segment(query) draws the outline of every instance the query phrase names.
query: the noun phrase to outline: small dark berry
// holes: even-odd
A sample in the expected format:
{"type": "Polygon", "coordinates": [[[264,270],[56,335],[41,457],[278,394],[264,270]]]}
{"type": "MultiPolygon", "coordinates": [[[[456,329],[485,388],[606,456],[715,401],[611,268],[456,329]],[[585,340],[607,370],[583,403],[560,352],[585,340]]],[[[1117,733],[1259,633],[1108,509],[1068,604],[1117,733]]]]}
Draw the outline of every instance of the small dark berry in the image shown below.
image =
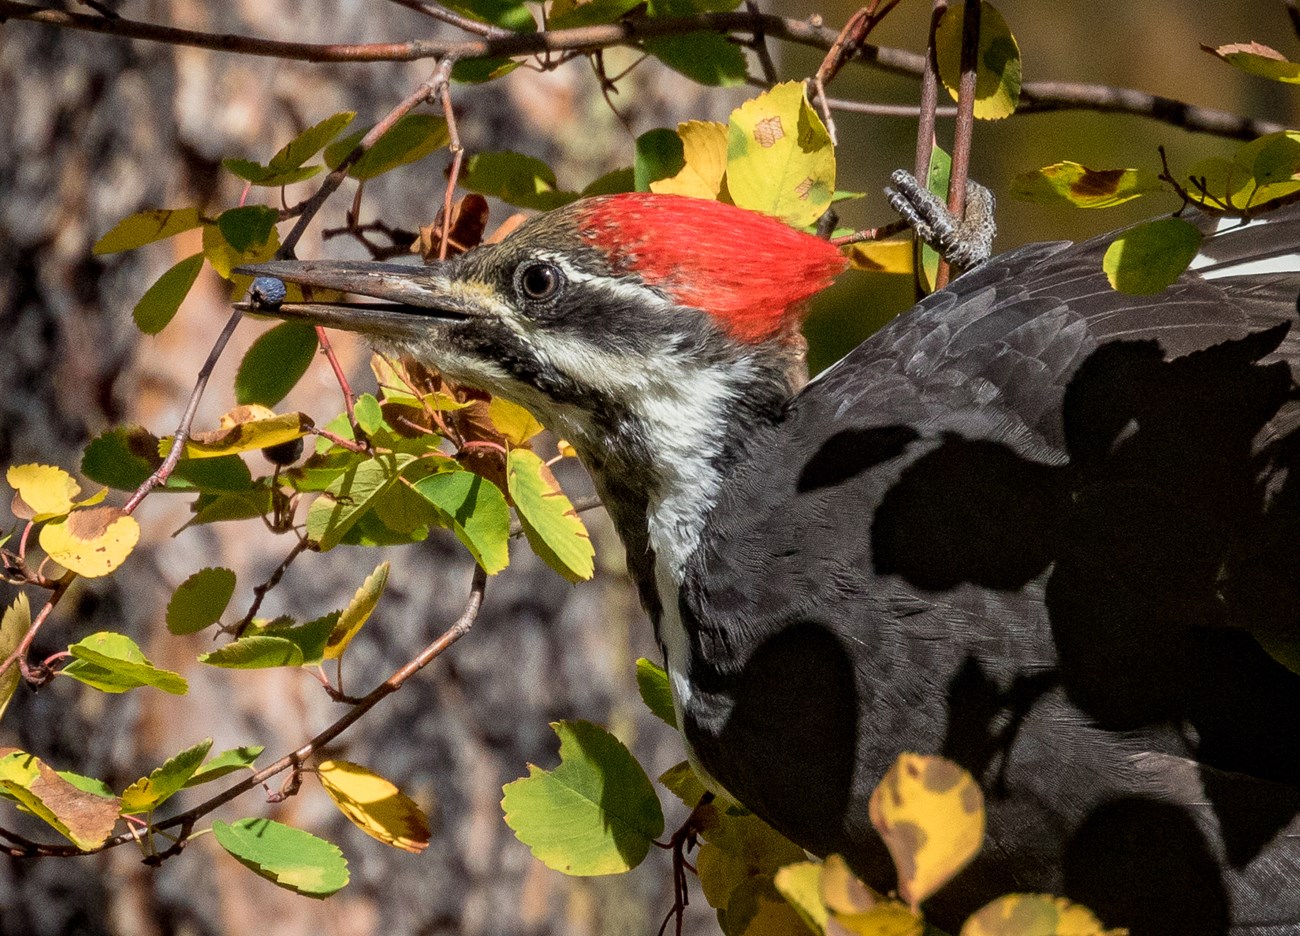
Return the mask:
{"type": "Polygon", "coordinates": [[[282,281],[276,278],[267,276],[259,276],[253,282],[250,289],[250,298],[255,305],[267,308],[278,308],[286,297],[286,286],[282,281]]]}
{"type": "Polygon", "coordinates": [[[294,463],[302,456],[304,446],[302,437],[262,449],[261,451],[264,457],[273,464],[281,466],[288,466],[294,463]]]}

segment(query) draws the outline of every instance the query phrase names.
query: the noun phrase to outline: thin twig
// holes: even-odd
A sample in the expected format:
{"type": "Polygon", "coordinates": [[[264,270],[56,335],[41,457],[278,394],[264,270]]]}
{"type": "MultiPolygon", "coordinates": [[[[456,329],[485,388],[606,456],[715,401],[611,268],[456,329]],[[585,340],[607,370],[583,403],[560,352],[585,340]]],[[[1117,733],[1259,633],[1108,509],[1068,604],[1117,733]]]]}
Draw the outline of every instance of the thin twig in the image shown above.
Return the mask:
{"type": "Polygon", "coordinates": [[[253,599],[247,612],[237,625],[232,630],[233,635],[237,640],[253,621],[267,593],[278,585],[289,568],[301,554],[314,548],[311,540],[304,537],[298,540],[286,557],[267,579],[253,590],[253,599]]]}
{"type": "Polygon", "coordinates": [[[443,223],[440,238],[438,254],[440,260],[446,260],[449,242],[455,192],[461,169],[464,151],[458,132],[457,124],[451,99],[449,82],[443,81],[439,92],[449,136],[449,150],[452,156],[444,198],[443,213],[443,223]]]}
{"type": "Polygon", "coordinates": [[[17,662],[24,679],[31,678],[26,661],[26,654],[40,629],[76,578],[76,573],[68,571],[58,582],[45,604],[39,612],[19,644],[0,666],[0,675],[4,674],[17,662]]]}
{"type": "Polygon", "coordinates": [[[830,238],[829,242],[833,245],[839,247],[864,242],[877,241],[908,230],[910,225],[905,221],[900,219],[879,227],[864,229],[848,235],[830,238]]]}
{"type": "MultiPolygon", "coordinates": [[[[456,41],[428,40],[367,44],[306,44],[227,34],[206,33],[123,19],[113,20],[6,0],[0,0],[0,21],[6,18],[183,46],[298,61],[319,62],[406,61],[451,56],[457,61],[497,57],[530,56],[553,52],[584,53],[615,46],[636,46],[647,38],[682,35],[698,31],[754,36],[759,31],[766,37],[825,50],[835,41],[836,31],[809,21],[744,11],[676,17],[633,18],[611,24],[456,41]]],[[[1189,130],[1244,140],[1285,129],[1281,123],[1255,119],[1124,88],[1061,82],[1030,82],[1022,85],[1020,114],[1070,108],[1130,113],[1189,130]]],[[[924,72],[924,57],[904,49],[865,45],[855,59],[886,73],[918,77],[924,72]]]]}
{"type": "MultiPolygon", "coordinates": [[[[947,205],[954,220],[960,222],[965,216],[967,183],[969,172],[974,130],[974,113],[982,4],[980,0],[964,4],[958,104],[958,110],[954,135],[947,205]]],[[[947,285],[951,274],[950,264],[941,256],[935,278],[935,288],[940,289],[947,285]]]]}
{"type": "Polygon", "coordinates": [[[509,31],[459,15],[436,4],[419,0],[390,0],[401,6],[479,36],[490,37],[509,35],[509,31]]]}
{"type": "Polygon", "coordinates": [[[176,431],[171,448],[163,463],[140,486],[132,495],[123,508],[124,513],[131,514],[154,488],[164,483],[169,477],[182,456],[198,406],[215,365],[243,314],[241,310],[235,309],[215,342],[199,372],[185,410],[176,431]]]}
{"type": "MultiPolygon", "coordinates": [[[[400,689],[403,684],[469,632],[481,608],[487,578],[481,567],[476,565],[467,601],[459,618],[433,642],[329,726],[303,745],[266,767],[191,809],[163,821],[153,827],[156,832],[181,826],[182,832],[177,844],[186,841],[188,833],[197,820],[244,793],[263,785],[270,778],[289,769],[299,770],[305,761],[348,729],[383,699],[400,689]]],[[[84,851],[73,846],[32,842],[0,829],[0,834],[12,841],[18,840],[21,847],[1,849],[14,857],[65,856],[97,853],[135,840],[129,832],[113,836],[94,848],[84,851]]]]}
{"type": "MultiPolygon", "coordinates": [[[[416,106],[440,93],[440,89],[449,81],[453,60],[445,57],[434,70],[430,77],[405,98],[371,129],[335,169],[327,175],[320,187],[302,206],[302,212],[294,226],[282,242],[276,254],[277,259],[292,259],[296,245],[310,222],[328,198],[346,179],[349,167],[366,152],[405,115],[416,106]]],[[[1,13],[4,0],[0,0],[1,13]]]]}

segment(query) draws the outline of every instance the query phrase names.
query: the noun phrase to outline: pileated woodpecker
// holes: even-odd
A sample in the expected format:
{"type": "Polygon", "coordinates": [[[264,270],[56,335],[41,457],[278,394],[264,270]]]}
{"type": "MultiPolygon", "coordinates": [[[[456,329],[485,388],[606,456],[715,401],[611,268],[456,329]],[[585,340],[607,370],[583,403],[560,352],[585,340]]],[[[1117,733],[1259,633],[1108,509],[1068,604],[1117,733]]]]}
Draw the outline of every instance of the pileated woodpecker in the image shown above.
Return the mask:
{"type": "Polygon", "coordinates": [[[283,304],[263,311],[363,333],[383,350],[409,355],[530,409],[578,449],[614,521],[662,649],[689,755],[703,777],[814,854],[840,853],[876,888],[892,888],[893,868],[868,819],[867,798],[900,751],[940,752],[972,771],[986,792],[989,837],[977,860],[926,905],[930,920],[955,932],[962,916],[1000,893],[1030,890],[1067,894],[1138,934],[1300,933],[1300,678],[1260,647],[1294,642],[1300,610],[1300,337],[1296,324],[1300,213],[1286,210],[1252,222],[1198,220],[1208,235],[1190,273],[1158,296],[1115,293],[1100,271],[1107,240],[1029,245],[984,263],[918,304],[801,389],[800,309],[844,267],[836,248],[773,220],[716,202],[632,193],[585,200],[533,220],[504,241],[433,267],[317,261],[267,263],[243,271],[375,298],[382,304],[283,304]]]}

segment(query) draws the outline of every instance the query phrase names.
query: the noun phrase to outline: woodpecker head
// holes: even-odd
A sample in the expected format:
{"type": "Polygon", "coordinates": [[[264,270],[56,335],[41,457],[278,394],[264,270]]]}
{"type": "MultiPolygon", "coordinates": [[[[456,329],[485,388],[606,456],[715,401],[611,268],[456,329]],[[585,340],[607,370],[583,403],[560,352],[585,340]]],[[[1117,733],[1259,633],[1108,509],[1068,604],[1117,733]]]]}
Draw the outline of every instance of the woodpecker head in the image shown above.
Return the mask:
{"type": "Polygon", "coordinates": [[[702,450],[711,447],[716,431],[710,424],[727,412],[732,420],[777,409],[791,391],[789,375],[802,356],[797,327],[806,299],[829,283],[845,264],[835,247],[762,215],[714,202],[677,196],[629,194],[585,199],[531,221],[500,243],[484,246],[442,264],[423,267],[360,262],[284,261],[245,268],[242,272],[371,297],[379,304],[287,303],[258,311],[363,333],[383,351],[415,356],[453,378],[518,402],[572,441],[589,460],[645,457],[644,448],[673,444],[665,436],[687,434],[702,450]]]}

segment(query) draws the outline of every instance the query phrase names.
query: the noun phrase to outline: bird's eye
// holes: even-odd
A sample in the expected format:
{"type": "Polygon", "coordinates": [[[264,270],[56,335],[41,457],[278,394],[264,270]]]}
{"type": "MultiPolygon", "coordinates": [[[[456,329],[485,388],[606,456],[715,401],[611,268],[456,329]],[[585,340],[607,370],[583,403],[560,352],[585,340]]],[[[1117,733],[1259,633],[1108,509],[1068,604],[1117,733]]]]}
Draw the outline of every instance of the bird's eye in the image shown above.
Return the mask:
{"type": "Polygon", "coordinates": [[[563,278],[561,272],[554,264],[543,262],[532,262],[521,268],[517,276],[517,281],[520,291],[530,300],[544,300],[552,297],[558,292],[563,278]]]}

